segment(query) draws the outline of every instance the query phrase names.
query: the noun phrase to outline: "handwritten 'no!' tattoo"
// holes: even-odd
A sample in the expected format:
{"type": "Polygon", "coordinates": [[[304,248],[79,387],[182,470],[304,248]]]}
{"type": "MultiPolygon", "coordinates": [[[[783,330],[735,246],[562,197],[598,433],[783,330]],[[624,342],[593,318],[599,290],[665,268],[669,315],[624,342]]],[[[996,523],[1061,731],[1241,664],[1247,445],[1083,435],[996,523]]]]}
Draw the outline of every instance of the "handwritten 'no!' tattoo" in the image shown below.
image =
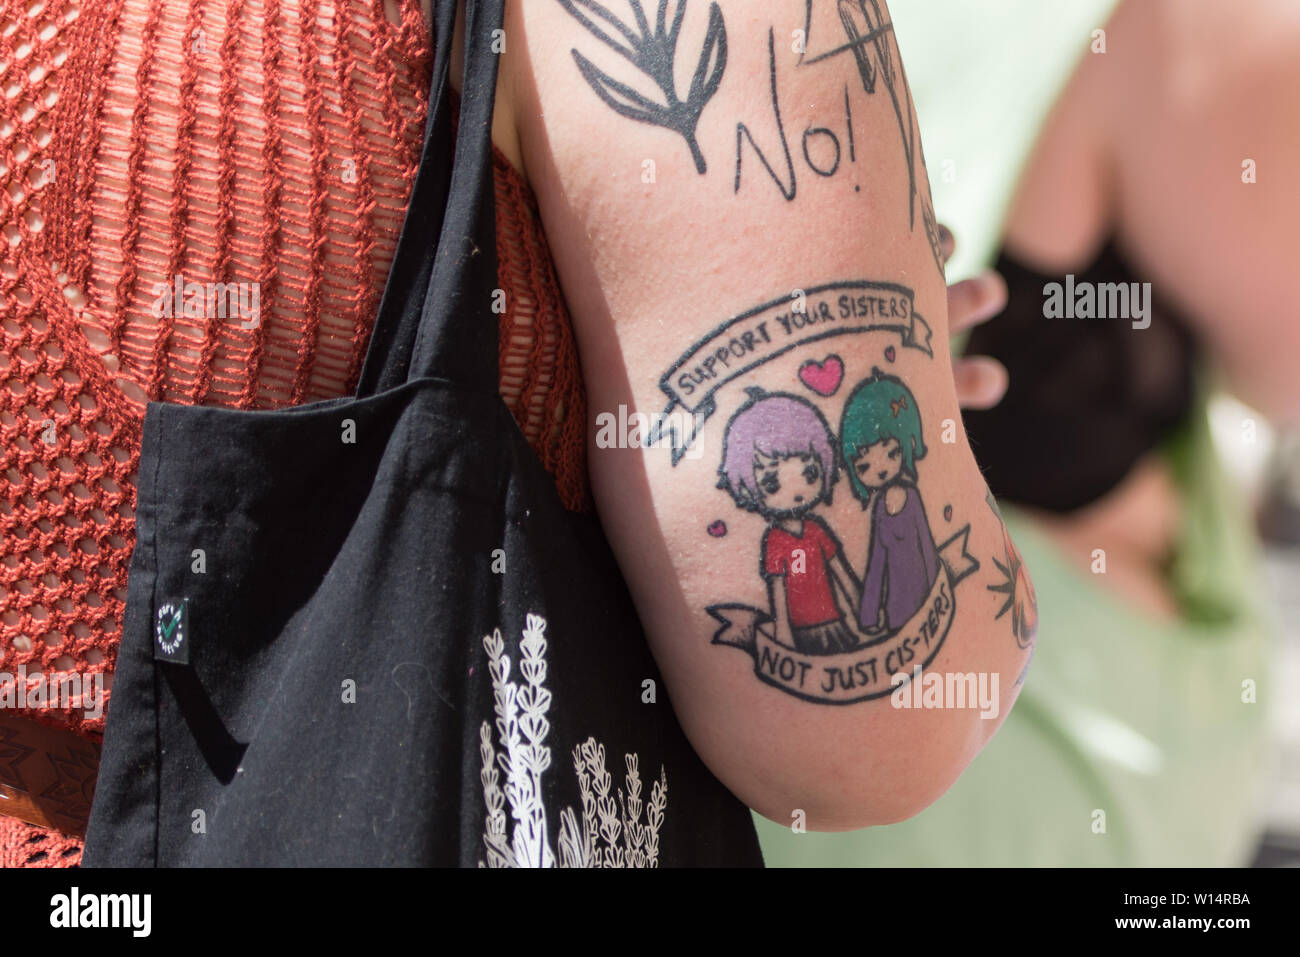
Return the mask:
{"type": "MultiPolygon", "coordinates": [[[[708,23],[686,98],[679,98],[674,74],[687,0],[677,0],[670,23],[667,0],[659,0],[653,27],[640,0],[626,0],[636,24],[630,26],[597,0],[559,0],[564,9],[592,35],[635,67],[620,79],[598,67],[576,48],[571,51],[578,68],[594,93],[617,113],[635,121],[671,130],[683,137],[699,175],[709,168],[697,137],[702,112],[722,83],[727,64],[727,30],[717,2],[710,5],[708,23]]],[[[919,205],[921,222],[939,274],[945,272],[938,227],[928,187],[928,174],[914,117],[913,103],[900,60],[892,22],[886,19],[879,0],[816,0],[819,10],[834,7],[845,41],[816,50],[822,31],[814,38],[814,0],[807,0],[796,67],[826,70],[847,60],[853,63],[853,83],[872,99],[883,87],[899,130],[907,173],[909,229],[915,230],[919,205]]],[[[844,85],[843,116],[824,119],[797,132],[797,147],[803,163],[797,163],[781,108],[774,25],[768,29],[767,48],[769,102],[760,107],[760,114],[736,120],[733,194],[741,194],[747,153],[752,155],[769,181],[789,203],[798,198],[800,170],[826,180],[859,167],[850,85],[844,85]],[[770,122],[777,146],[771,144],[772,134],[763,127],[770,122]]],[[[862,175],[851,173],[854,191],[860,191],[862,175]]]]}
{"type": "MultiPolygon", "coordinates": [[[[912,290],[898,284],[854,279],[820,286],[760,305],[726,321],[685,352],[659,379],[670,404],[656,420],[666,425],[654,441],[672,446],[675,468],[705,431],[721,429],[722,457],[709,477],[731,508],[729,517],[708,523],[706,533],[716,539],[742,528],[759,542],[754,561],[765,602],[721,601],[705,609],[718,624],[712,643],[747,652],[759,679],[806,701],[842,705],[887,696],[935,659],[956,614],[956,586],[980,567],[967,549],[971,525],[954,526],[937,538],[918,483],[922,462],[930,453],[918,400],[903,379],[884,370],[905,354],[932,359],[929,328],[915,310],[912,290]],[[842,336],[879,338],[874,359],[849,359],[827,350],[842,336]],[[836,530],[847,521],[868,532],[865,555],[848,555],[836,530]],[[848,519],[829,515],[835,489],[845,484],[857,507],[848,519]],[[724,407],[729,409],[724,426],[713,424],[724,407]]],[[[856,356],[873,354],[869,343],[850,350],[856,356]]]]}

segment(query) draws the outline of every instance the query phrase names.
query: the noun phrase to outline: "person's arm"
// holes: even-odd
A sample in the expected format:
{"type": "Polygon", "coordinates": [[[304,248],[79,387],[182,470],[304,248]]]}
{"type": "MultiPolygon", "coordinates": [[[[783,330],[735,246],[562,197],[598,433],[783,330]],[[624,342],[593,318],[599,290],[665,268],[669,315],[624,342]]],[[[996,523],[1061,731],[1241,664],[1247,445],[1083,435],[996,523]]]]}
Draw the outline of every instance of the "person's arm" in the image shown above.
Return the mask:
{"type": "MultiPolygon", "coordinates": [[[[773,820],[788,823],[801,811],[812,829],[848,829],[907,818],[941,795],[983,745],[1011,706],[1027,655],[1012,636],[993,560],[1004,560],[1002,530],[961,427],[949,354],[945,286],[919,135],[885,3],[771,2],[546,1],[511,4],[506,29],[522,164],[535,192],[578,338],[593,436],[589,469],[599,513],[632,591],[682,726],[705,763],[740,799],[773,820]],[[718,486],[728,424],[756,389],[792,396],[823,414],[838,449],[846,398],[877,368],[906,386],[916,405],[927,454],[916,464],[935,533],[957,573],[925,599],[909,629],[846,661],[728,643],[710,606],[741,603],[762,610],[770,597],[756,568],[765,522],[718,486]],[[928,670],[1000,673],[999,720],[980,720],[978,709],[900,710],[890,706],[891,677],[932,655],[928,670]],[[630,414],[663,415],[665,448],[599,448],[597,425],[619,420],[620,405],[630,414]],[[904,641],[914,655],[902,666],[904,641]]],[[[869,524],[841,471],[831,504],[815,510],[854,554],[866,554],[869,524]]],[[[761,417],[761,430],[783,442],[803,426],[778,414],[761,417]]]]}
{"type": "MultiPolygon", "coordinates": [[[[1300,326],[1294,319],[1295,223],[1300,213],[1300,190],[1293,175],[1268,176],[1266,170],[1295,170],[1300,163],[1300,132],[1292,107],[1300,93],[1300,22],[1291,3],[1271,1],[1252,8],[1249,17],[1213,0],[1144,0],[1120,3],[1106,29],[1112,41],[1108,54],[1085,56],[1041,132],[1008,213],[1006,248],[1025,264],[1041,271],[1063,274],[1085,267],[1108,240],[1114,239],[1156,299],[1167,303],[1187,319],[1229,389],[1281,426],[1300,426],[1300,376],[1295,375],[1300,326]]],[[[1254,421],[1242,422],[1243,434],[1254,435],[1254,421]]]]}

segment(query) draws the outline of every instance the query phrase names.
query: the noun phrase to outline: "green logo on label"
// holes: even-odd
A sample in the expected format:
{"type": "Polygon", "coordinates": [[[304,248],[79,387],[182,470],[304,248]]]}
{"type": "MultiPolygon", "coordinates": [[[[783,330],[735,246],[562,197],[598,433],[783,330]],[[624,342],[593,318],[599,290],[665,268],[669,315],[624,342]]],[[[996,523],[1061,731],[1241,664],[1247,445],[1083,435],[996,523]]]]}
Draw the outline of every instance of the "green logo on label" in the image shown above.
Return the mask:
{"type": "Polygon", "coordinates": [[[173,655],[182,647],[185,639],[185,604],[183,600],[166,602],[157,609],[157,619],[155,628],[156,640],[160,649],[164,654],[173,655]]]}

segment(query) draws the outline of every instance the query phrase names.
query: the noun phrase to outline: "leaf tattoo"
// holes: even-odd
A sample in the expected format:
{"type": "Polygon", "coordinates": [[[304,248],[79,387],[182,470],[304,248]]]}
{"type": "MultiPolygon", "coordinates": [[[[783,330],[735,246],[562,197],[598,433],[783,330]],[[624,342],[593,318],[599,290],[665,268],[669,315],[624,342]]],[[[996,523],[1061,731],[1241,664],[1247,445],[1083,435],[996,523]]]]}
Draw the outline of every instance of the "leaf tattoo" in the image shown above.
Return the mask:
{"type": "Polygon", "coordinates": [[[678,0],[670,27],[667,23],[668,0],[659,0],[654,27],[649,23],[640,0],[627,0],[636,20],[636,31],[595,0],[558,0],[587,31],[624,57],[655,83],[662,95],[662,103],[609,76],[575,49],[571,51],[579,69],[595,93],[616,112],[631,119],[673,130],[685,139],[700,175],[708,169],[696,138],[696,129],[701,113],[721,82],[727,59],[726,28],[717,2],[710,5],[708,28],[686,99],[678,99],[674,74],[677,43],[687,0],[678,0]]]}
{"type": "Polygon", "coordinates": [[[1022,649],[1034,648],[1037,631],[1038,619],[1036,595],[1032,584],[1019,553],[1011,538],[992,492],[987,491],[986,501],[998,519],[1002,532],[1006,564],[994,557],[993,562],[1002,576],[1002,580],[986,588],[991,592],[999,593],[1005,597],[1005,602],[994,617],[997,621],[1010,611],[1012,632],[1018,646],[1022,649]]]}

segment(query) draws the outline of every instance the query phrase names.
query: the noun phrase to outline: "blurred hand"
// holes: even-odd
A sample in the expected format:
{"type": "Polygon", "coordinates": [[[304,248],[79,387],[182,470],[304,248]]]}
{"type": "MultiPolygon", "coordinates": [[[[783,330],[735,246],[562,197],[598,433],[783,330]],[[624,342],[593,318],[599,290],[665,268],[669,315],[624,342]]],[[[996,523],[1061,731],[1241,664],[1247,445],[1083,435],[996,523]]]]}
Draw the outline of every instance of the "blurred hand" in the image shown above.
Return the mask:
{"type": "MultiPolygon", "coordinates": [[[[970,279],[947,286],[950,337],[959,335],[999,314],[1006,307],[1008,296],[1006,284],[999,274],[990,270],[970,279]]],[[[1001,363],[989,356],[963,356],[952,361],[957,397],[962,407],[979,410],[991,408],[1001,401],[1009,385],[1008,372],[1001,363]]],[[[940,225],[940,240],[945,264],[955,249],[955,239],[947,228],[940,225]]]]}

